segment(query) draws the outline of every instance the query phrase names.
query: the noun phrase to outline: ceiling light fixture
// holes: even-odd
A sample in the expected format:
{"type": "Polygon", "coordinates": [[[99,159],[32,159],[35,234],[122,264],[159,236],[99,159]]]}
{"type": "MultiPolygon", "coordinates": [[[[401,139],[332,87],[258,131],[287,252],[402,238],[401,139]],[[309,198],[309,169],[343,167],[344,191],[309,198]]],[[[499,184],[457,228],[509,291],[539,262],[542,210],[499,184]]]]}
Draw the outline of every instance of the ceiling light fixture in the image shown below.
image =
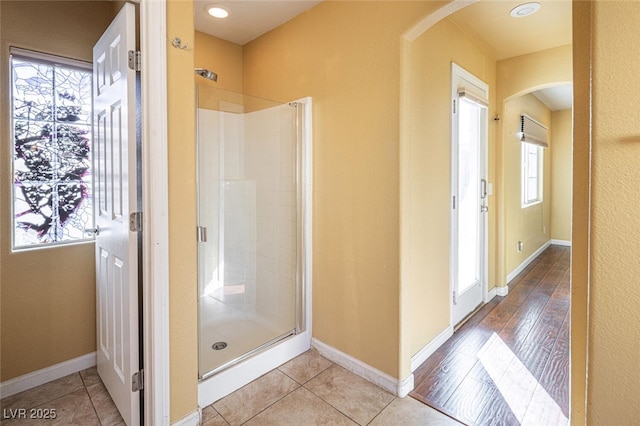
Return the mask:
{"type": "Polygon", "coordinates": [[[205,9],[208,13],[210,15],[216,18],[221,18],[219,19],[225,18],[229,16],[229,11],[225,8],[219,5],[209,5],[205,7],[205,9]]]}
{"type": "Polygon", "coordinates": [[[514,8],[510,11],[510,16],[515,18],[519,18],[529,16],[535,13],[541,8],[541,4],[537,2],[528,2],[530,3],[525,3],[518,6],[514,8]]]}

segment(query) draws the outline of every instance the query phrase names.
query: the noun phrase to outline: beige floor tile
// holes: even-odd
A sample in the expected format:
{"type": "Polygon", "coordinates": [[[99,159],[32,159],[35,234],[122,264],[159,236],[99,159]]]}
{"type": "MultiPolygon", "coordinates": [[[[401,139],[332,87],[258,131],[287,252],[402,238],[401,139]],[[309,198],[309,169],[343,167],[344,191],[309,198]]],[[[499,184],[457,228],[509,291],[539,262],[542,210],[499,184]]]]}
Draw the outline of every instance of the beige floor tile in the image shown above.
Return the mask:
{"type": "Polygon", "coordinates": [[[277,369],[272,371],[252,382],[235,392],[213,404],[213,406],[231,426],[240,425],[288,394],[299,386],[296,382],[277,369]]]}
{"type": "Polygon", "coordinates": [[[2,426],[8,426],[19,425],[38,426],[42,425],[51,426],[73,425],[86,426],[100,426],[100,422],[95,412],[89,396],[84,388],[82,388],[59,398],[34,408],[26,410],[27,419],[16,418],[11,420],[2,420],[2,426]],[[35,417],[47,413],[54,418],[29,418],[32,414],[35,417]]]}
{"type": "Polygon", "coordinates": [[[228,424],[220,414],[216,411],[212,405],[205,407],[202,411],[202,421],[201,426],[228,426],[228,424]]]}
{"type": "Polygon", "coordinates": [[[361,425],[366,425],[376,416],[393,400],[394,396],[355,374],[339,366],[334,364],[305,385],[306,388],[324,400],[361,425]]]}
{"type": "Polygon", "coordinates": [[[430,407],[410,397],[397,398],[376,417],[370,424],[372,426],[395,426],[399,425],[408,426],[421,426],[425,425],[434,426],[458,426],[462,424],[430,407]]]}
{"type": "Polygon", "coordinates": [[[356,425],[356,423],[322,400],[304,388],[299,388],[282,399],[246,423],[245,426],[286,426],[315,425],[344,425],[351,426],[356,425]]]}
{"type": "Polygon", "coordinates": [[[206,421],[204,421],[200,424],[203,426],[229,426],[229,425],[220,414],[219,416],[219,414],[214,417],[211,418],[206,421]]]}
{"type": "Polygon", "coordinates": [[[203,423],[219,415],[219,414],[212,405],[210,405],[202,409],[201,419],[202,423],[203,423]]]}
{"type": "Polygon", "coordinates": [[[96,412],[101,422],[102,426],[114,426],[123,423],[123,420],[119,412],[107,390],[103,384],[100,382],[98,383],[87,387],[87,391],[90,397],[96,412]]]}
{"type": "Polygon", "coordinates": [[[323,371],[330,367],[333,363],[320,355],[316,350],[309,350],[279,367],[280,370],[299,383],[303,384],[316,376],[323,371]]]}
{"type": "Polygon", "coordinates": [[[98,383],[102,383],[101,379],[97,372],[97,368],[96,366],[80,371],[80,375],[85,387],[87,387],[98,383]]]}
{"type": "Polygon", "coordinates": [[[28,409],[36,407],[66,395],[79,389],[83,389],[83,383],[79,374],[75,373],[61,378],[45,384],[5,398],[0,401],[0,407],[5,410],[12,409],[28,409]]]}

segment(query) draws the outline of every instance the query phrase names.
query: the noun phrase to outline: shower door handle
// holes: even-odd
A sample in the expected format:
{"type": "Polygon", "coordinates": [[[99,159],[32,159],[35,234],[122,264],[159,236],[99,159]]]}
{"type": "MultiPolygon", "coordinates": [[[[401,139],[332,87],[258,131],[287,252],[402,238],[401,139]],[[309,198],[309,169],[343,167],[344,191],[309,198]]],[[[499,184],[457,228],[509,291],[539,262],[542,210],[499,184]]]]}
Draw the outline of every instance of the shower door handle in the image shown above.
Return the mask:
{"type": "Polygon", "coordinates": [[[197,229],[197,234],[199,243],[200,242],[207,242],[207,228],[202,226],[198,226],[197,229]]]}

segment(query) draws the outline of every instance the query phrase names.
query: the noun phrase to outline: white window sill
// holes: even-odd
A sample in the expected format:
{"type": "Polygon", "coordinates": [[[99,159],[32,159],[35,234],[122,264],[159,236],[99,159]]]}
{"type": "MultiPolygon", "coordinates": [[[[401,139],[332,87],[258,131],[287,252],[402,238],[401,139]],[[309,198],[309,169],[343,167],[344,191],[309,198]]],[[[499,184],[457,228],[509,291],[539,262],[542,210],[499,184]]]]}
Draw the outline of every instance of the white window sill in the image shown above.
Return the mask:
{"type": "Polygon", "coordinates": [[[543,200],[537,200],[539,201],[534,201],[529,203],[523,204],[521,206],[522,209],[524,209],[538,205],[542,204],[543,202],[543,200]]]}

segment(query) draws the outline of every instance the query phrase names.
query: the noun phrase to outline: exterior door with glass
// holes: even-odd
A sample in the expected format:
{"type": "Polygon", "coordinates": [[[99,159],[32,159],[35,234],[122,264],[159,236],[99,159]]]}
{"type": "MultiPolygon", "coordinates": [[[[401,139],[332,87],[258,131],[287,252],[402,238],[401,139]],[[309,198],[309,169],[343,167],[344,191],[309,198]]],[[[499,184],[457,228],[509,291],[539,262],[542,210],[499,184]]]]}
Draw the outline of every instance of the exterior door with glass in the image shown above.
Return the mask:
{"type": "Polygon", "coordinates": [[[452,63],[452,161],[451,168],[452,172],[451,249],[452,325],[458,324],[481,305],[486,291],[486,256],[487,198],[486,162],[488,85],[454,63],[452,63]]]}

